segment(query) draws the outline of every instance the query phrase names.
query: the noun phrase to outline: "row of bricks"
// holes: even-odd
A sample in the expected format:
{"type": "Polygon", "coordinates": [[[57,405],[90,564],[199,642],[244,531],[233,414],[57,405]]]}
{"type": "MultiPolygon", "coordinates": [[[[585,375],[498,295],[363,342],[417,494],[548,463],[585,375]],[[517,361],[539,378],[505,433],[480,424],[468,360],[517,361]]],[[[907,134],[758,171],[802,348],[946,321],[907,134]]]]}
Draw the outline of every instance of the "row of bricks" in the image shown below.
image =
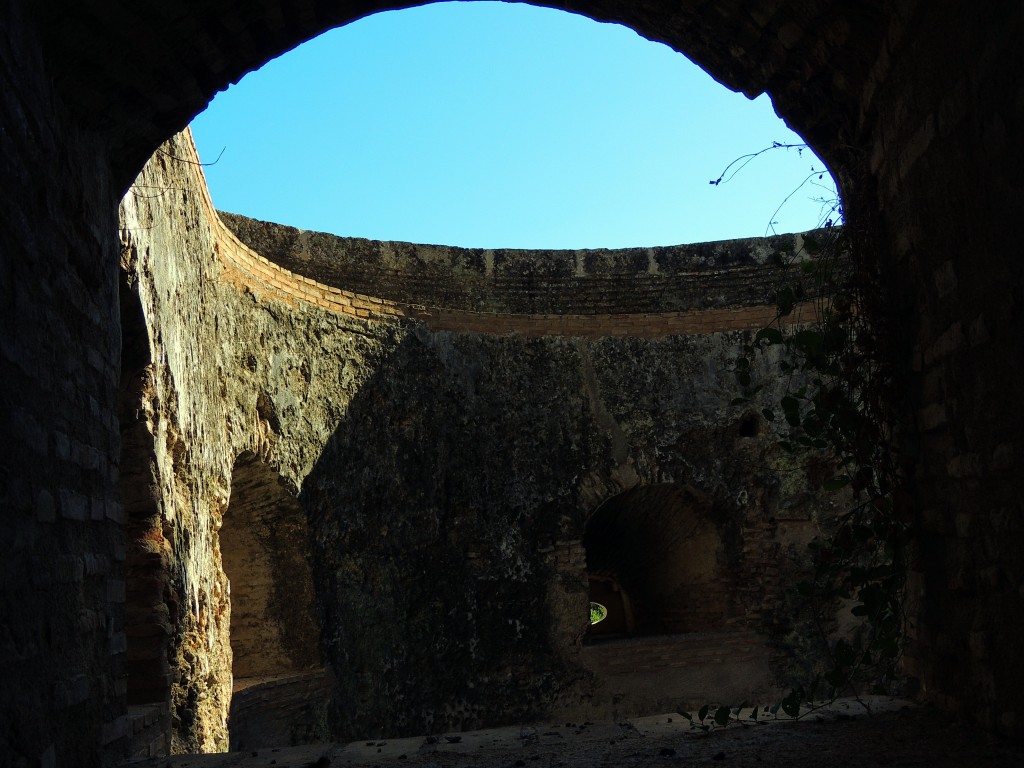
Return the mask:
{"type": "MultiPolygon", "coordinates": [[[[224,252],[228,259],[251,274],[258,280],[314,304],[321,300],[327,301],[330,307],[339,306],[343,312],[346,307],[369,309],[387,314],[403,313],[401,303],[341,290],[315,281],[303,275],[293,273],[257,254],[237,242],[227,242],[224,247],[224,252]]],[[[643,300],[637,293],[643,293],[644,286],[631,282],[628,290],[621,290],[614,293],[635,300],[643,300]]],[[[600,296],[606,295],[602,290],[600,296]]],[[[233,241],[233,236],[227,237],[233,241]]]]}
{"type": "Polygon", "coordinates": [[[411,306],[322,284],[310,278],[291,273],[251,250],[237,239],[218,219],[213,218],[218,236],[217,252],[220,257],[283,300],[294,299],[334,312],[362,319],[384,316],[417,318],[435,330],[503,335],[541,336],[550,335],[593,338],[612,336],[660,337],[681,334],[703,334],[763,327],[776,319],[775,307],[767,306],[657,313],[571,314],[522,315],[507,313],[490,313],[411,306]]]}

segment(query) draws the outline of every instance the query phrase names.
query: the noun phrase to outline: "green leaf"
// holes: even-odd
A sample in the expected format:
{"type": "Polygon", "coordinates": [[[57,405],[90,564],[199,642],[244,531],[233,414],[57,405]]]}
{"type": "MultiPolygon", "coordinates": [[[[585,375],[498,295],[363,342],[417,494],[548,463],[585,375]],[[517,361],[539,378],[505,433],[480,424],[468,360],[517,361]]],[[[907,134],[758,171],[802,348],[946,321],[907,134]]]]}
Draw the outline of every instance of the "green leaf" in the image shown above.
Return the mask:
{"type": "Polygon", "coordinates": [[[783,339],[782,333],[779,329],[771,327],[767,327],[759,330],[755,336],[754,342],[766,341],[770,344],[778,344],[782,343],[783,339]]]}
{"type": "Polygon", "coordinates": [[[835,669],[824,675],[824,679],[833,689],[837,691],[847,684],[848,680],[848,676],[841,670],[835,669]]]}
{"type": "Polygon", "coordinates": [[[802,351],[806,354],[812,354],[820,351],[823,343],[823,334],[819,331],[805,329],[796,332],[793,336],[793,343],[802,351]]]}
{"type": "Polygon", "coordinates": [[[763,408],[761,412],[765,419],[770,422],[775,420],[775,416],[774,412],[767,408],[763,408]]]}
{"type": "Polygon", "coordinates": [[[709,705],[705,704],[706,705],[702,706],[698,713],[698,720],[702,722],[706,719],[710,709],[709,705]]]}
{"type": "Polygon", "coordinates": [[[721,726],[725,726],[729,723],[731,711],[729,706],[722,706],[717,709],[714,716],[715,723],[721,726]]]}
{"type": "Polygon", "coordinates": [[[836,644],[833,653],[836,664],[842,667],[850,667],[856,662],[856,655],[854,650],[845,639],[839,639],[836,644]]]}
{"type": "Polygon", "coordinates": [[[786,421],[790,426],[795,427],[799,426],[800,422],[800,413],[799,415],[800,406],[799,401],[794,397],[787,395],[780,399],[780,406],[782,407],[786,421]]]}
{"type": "Polygon", "coordinates": [[[827,491],[832,491],[840,489],[850,484],[851,480],[849,476],[845,475],[834,477],[827,480],[822,483],[822,488],[827,491]]]}
{"type": "Polygon", "coordinates": [[[794,689],[785,697],[781,703],[782,710],[787,715],[791,717],[796,718],[799,714],[803,694],[802,689],[794,689]]]}

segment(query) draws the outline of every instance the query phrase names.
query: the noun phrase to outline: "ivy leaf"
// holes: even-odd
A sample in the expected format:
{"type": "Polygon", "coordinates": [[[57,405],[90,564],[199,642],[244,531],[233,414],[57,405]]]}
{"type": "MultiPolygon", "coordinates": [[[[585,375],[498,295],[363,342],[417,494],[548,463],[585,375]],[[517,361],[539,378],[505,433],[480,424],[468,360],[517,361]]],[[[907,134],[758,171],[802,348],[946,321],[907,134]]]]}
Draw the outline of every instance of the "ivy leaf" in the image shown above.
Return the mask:
{"type": "Polygon", "coordinates": [[[725,726],[729,724],[731,709],[727,706],[722,706],[717,709],[714,716],[715,723],[721,726],[725,726]]]}
{"type": "Polygon", "coordinates": [[[846,640],[840,638],[836,644],[833,653],[836,664],[841,667],[850,667],[856,662],[856,655],[854,650],[846,640]]]}
{"type": "Polygon", "coordinates": [[[822,484],[822,488],[827,491],[831,491],[838,490],[850,484],[851,478],[847,475],[841,475],[824,481],[822,484]]]}
{"type": "Polygon", "coordinates": [[[802,689],[794,689],[785,697],[781,703],[781,707],[784,713],[792,718],[796,718],[799,714],[802,697],[802,689]]]}
{"type": "Polygon", "coordinates": [[[766,341],[770,344],[779,344],[783,342],[783,337],[781,332],[779,329],[771,327],[766,327],[759,330],[755,336],[754,343],[758,343],[762,341],[766,341]]]}
{"type": "Polygon", "coordinates": [[[780,403],[784,413],[785,418],[788,424],[793,427],[799,426],[800,422],[799,410],[800,406],[799,401],[793,397],[788,395],[781,398],[780,403]]]}

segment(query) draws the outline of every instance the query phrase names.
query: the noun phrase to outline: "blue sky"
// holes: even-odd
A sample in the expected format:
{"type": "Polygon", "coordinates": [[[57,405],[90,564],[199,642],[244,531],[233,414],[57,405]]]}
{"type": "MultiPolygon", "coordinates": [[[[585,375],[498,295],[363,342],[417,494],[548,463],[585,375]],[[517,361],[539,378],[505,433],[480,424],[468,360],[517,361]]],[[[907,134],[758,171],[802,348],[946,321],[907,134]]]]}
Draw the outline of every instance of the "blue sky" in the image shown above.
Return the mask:
{"type": "Polygon", "coordinates": [[[445,3],[374,15],[327,33],[274,60],[219,95],[192,125],[203,162],[219,161],[205,169],[214,204],[220,209],[303,228],[349,236],[478,247],[565,248],[649,246],[757,236],[777,232],[803,231],[819,225],[823,212],[820,199],[835,196],[829,176],[817,180],[823,164],[808,151],[775,151],[758,157],[726,184],[709,185],[733,159],[771,144],[801,141],[775,115],[767,96],[751,101],[724,88],[681,55],[626,28],[559,11],[516,3],[445,3]]]}

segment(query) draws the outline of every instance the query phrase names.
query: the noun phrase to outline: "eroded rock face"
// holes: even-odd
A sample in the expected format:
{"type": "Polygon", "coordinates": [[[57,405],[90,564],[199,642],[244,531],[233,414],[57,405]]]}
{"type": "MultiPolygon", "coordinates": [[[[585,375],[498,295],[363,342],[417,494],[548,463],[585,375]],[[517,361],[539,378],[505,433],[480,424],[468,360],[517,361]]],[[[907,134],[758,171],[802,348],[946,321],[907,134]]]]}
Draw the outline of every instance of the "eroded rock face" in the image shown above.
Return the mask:
{"type": "MultiPolygon", "coordinates": [[[[636,488],[659,487],[664,493],[623,497],[618,524],[628,533],[657,495],[661,519],[644,524],[683,537],[683,516],[700,532],[692,564],[643,569],[646,632],[749,632],[760,644],[787,618],[779,614],[789,551],[797,552],[829,509],[805,473],[779,475],[773,433],[752,408],[733,407],[732,362],[748,330],[715,330],[693,297],[686,305],[705,332],[632,338],[629,323],[609,323],[601,334],[564,336],[533,325],[534,333],[491,333],[436,327],[408,312],[335,312],[307,298],[314,282],[274,271],[273,284],[223,256],[243,250],[216,219],[194,167],[183,161],[193,152],[188,134],[175,137],[148,165],[121,207],[125,274],[145,318],[149,353],[139,407],[152,442],[154,511],[167,555],[162,563],[176,620],[165,648],[175,675],[171,690],[174,748],[185,752],[226,748],[232,671],[232,623],[250,628],[236,675],[274,675],[328,664],[335,680],[329,729],[335,737],[390,736],[511,722],[564,712],[629,714],[657,706],[650,692],[618,693],[621,681],[582,659],[588,624],[587,524],[601,505],[636,488]],[[267,572],[254,584],[221,553],[240,552],[251,574],[261,546],[270,570],[308,566],[316,599],[303,618],[280,619],[282,601],[309,602],[307,588],[267,572]],[[275,478],[273,494],[259,485],[240,469],[258,463],[275,478]],[[271,648],[299,624],[318,638],[271,648]],[[250,648],[262,622],[278,622],[259,655],[250,648]],[[309,533],[287,522],[301,508],[309,533]],[[675,617],[657,615],[656,604],[674,605],[675,617]]],[[[747,258],[745,282],[732,273],[706,299],[726,328],[742,324],[750,285],[764,282],[747,258]]],[[[624,588],[637,592],[640,576],[618,574],[624,588]]],[[[363,292],[348,305],[374,307],[363,292]]],[[[629,316],[657,326],[658,314],[629,316]]],[[[237,230],[263,229],[234,217],[237,230]]],[[[128,549],[144,550],[148,540],[140,535],[128,549]]],[[[521,305],[491,307],[514,316],[521,305]]],[[[680,312],[669,295],[664,311],[680,312]]],[[[590,320],[610,317],[598,306],[590,320]]],[[[496,302],[502,287],[487,287],[496,302]]],[[[524,251],[516,259],[544,258],[524,251]]]]}

